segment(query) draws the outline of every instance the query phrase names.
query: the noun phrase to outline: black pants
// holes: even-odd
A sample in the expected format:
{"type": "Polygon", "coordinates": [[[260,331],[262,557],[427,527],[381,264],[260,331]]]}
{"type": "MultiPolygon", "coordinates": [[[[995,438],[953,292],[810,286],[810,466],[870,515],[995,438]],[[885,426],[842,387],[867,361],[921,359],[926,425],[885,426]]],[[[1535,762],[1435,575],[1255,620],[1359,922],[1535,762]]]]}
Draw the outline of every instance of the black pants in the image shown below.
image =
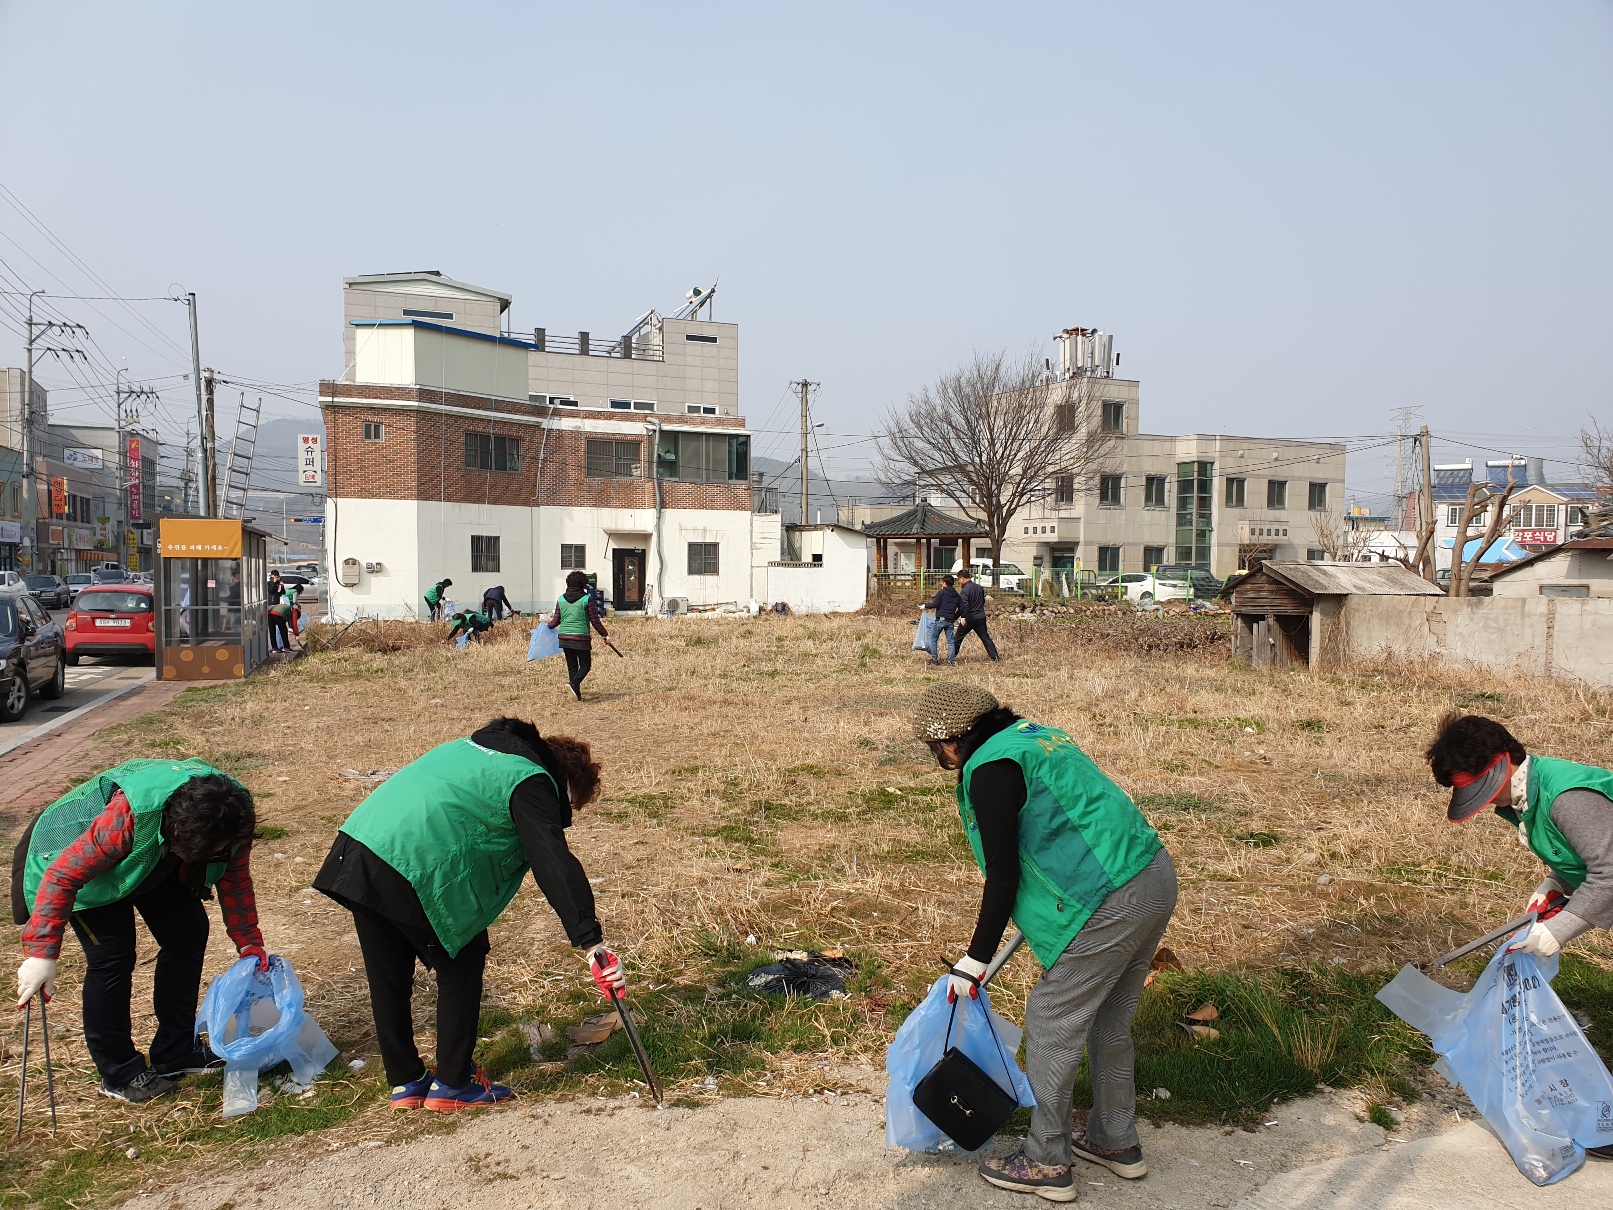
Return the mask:
{"type": "Polygon", "coordinates": [[[971,632],[977,634],[985,648],[989,658],[994,661],[999,659],[999,653],[989,632],[986,617],[965,619],[959,628],[956,637],[957,648],[961,650],[964,639],[971,632]]]}
{"type": "Polygon", "coordinates": [[[514,616],[515,611],[504,597],[483,597],[481,604],[481,612],[486,614],[495,621],[500,620],[507,615],[514,616]]]}
{"type": "Polygon", "coordinates": [[[374,911],[354,910],[355,927],[365,966],[379,1048],[389,1084],[396,1086],[419,1079],[427,1070],[415,1044],[411,1004],[415,959],[437,974],[437,1018],[436,1077],[442,1084],[457,1088],[469,1082],[475,1070],[472,1054],[477,1040],[485,963],[490,944],[485,930],[470,940],[456,956],[450,958],[437,940],[413,936],[374,911]]]}
{"type": "Polygon", "coordinates": [[[566,662],[569,682],[574,692],[580,696],[580,686],[591,670],[591,646],[574,647],[562,645],[562,649],[566,662]]]}
{"type": "Polygon", "coordinates": [[[433,622],[441,620],[442,606],[440,599],[438,602],[427,602],[428,606],[428,610],[429,620],[433,622]]]}
{"type": "Polygon", "coordinates": [[[146,1068],[146,1058],[134,1047],[131,1018],[132,974],[137,960],[134,912],[140,913],[159,948],[154,973],[153,1008],[159,1024],[149,1051],[154,1066],[188,1057],[193,1052],[195,1019],[210,921],[198,896],[184,887],[174,873],[154,884],[142,885],[135,894],[106,906],[74,912],[71,923],[86,953],[86,969],[83,986],[83,1023],[87,1048],[102,1077],[113,1086],[125,1085],[146,1068]]]}
{"type": "Polygon", "coordinates": [[[290,650],[290,639],[289,628],[286,618],[281,615],[271,612],[268,616],[270,632],[270,644],[271,650],[290,650]]]}

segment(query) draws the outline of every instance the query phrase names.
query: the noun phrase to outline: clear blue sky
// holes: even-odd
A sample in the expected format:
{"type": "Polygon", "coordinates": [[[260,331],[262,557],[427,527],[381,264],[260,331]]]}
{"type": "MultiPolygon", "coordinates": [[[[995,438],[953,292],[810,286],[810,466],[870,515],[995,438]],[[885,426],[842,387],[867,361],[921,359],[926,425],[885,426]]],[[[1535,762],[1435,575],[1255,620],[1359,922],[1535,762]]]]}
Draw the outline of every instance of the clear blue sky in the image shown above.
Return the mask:
{"type": "MultiPolygon", "coordinates": [[[[676,308],[688,287],[721,277],[717,317],[742,323],[742,402],[754,426],[766,427],[790,378],[822,381],[817,413],[833,433],[870,434],[884,408],[978,348],[1048,351],[1055,330],[1079,323],[1115,332],[1125,374],[1141,378],[1144,429],[1314,437],[1385,433],[1391,407],[1420,405],[1446,456],[1510,449],[1565,458],[1588,415],[1612,419],[1613,8],[1605,3],[858,5],[36,4],[0,0],[5,185],[120,294],[161,295],[178,283],[200,295],[204,360],[234,374],[300,385],[340,373],[340,278],[355,273],[428,268],[514,293],[516,327],[620,332],[646,307],[676,308]]],[[[109,361],[148,379],[183,372],[185,359],[118,309],[60,304],[89,325],[109,361]]],[[[0,259],[31,286],[56,286],[30,254],[82,293],[100,293],[1,202],[0,259]]],[[[183,309],[152,302],[142,309],[183,347],[183,309]]],[[[1382,488],[1381,451],[1352,460],[1355,487],[1382,488]]],[[[14,322],[0,309],[3,363],[21,360],[14,322]]],[[[831,455],[846,469],[868,448],[848,444],[831,455]]],[[[187,384],[178,383],[168,409],[183,422],[187,384]]]]}

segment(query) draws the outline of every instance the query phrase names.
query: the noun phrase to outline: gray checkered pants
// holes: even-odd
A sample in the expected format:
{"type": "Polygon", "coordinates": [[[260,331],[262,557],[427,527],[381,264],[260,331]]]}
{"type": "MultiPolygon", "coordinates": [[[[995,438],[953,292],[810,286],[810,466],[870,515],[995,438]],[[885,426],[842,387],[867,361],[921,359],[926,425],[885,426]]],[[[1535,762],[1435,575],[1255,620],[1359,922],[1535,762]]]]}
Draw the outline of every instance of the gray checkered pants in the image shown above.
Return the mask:
{"type": "Polygon", "coordinates": [[[1177,903],[1177,881],[1172,861],[1163,847],[1147,867],[1123,886],[1111,892],[1032,991],[1026,1009],[1027,1073],[1037,1100],[1025,1146],[1028,1159],[1046,1165],[1071,1164],[1072,1095],[1084,1048],[1088,1053],[1094,1105],[1087,1126],[1087,1139],[1105,1150],[1126,1149],[1138,1143],[1135,1121],[1134,1052],[1130,1027],[1151,961],[1177,903]]]}

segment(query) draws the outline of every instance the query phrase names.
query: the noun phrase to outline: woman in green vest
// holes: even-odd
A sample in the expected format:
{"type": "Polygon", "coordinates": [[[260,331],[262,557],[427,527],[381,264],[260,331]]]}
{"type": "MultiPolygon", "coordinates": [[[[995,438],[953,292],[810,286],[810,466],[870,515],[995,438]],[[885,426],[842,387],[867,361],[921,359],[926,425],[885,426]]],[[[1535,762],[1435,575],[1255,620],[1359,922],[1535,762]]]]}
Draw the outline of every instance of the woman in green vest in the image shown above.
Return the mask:
{"type": "Polygon", "coordinates": [[[378,1042],[396,1110],[423,1107],[441,1112],[493,1105],[512,1096],[510,1088],[490,1083],[473,1061],[490,927],[512,900],[528,870],[604,993],[625,986],[619,960],[605,949],[588,877],[564,839],[575,812],[596,797],[600,769],[585,743],[565,737],[541,737],[533,723],[498,717],[469,737],[434,747],[377,787],[347,819],[313,885],[352,911],[368,980],[378,1042]],[[437,1071],[428,1070],[416,1047],[410,1002],[416,960],[437,973],[437,1071]]]}
{"type": "Polygon", "coordinates": [[[1450,712],[1439,721],[1436,735],[1425,754],[1436,782],[1453,790],[1446,816],[1452,823],[1474,818],[1487,806],[1516,831],[1519,842],[1538,856],[1547,868],[1547,876],[1527,901],[1526,910],[1548,910],[1569,895],[1568,905],[1547,920],[1536,922],[1522,941],[1510,947],[1543,956],[1553,955],[1567,942],[1592,928],[1613,928],[1613,772],[1603,768],[1529,753],[1504,725],[1488,717],[1450,712]]]}
{"type": "Polygon", "coordinates": [[[986,882],[969,950],[952,969],[949,995],[977,996],[979,982],[1011,917],[1045,969],[1026,1007],[1027,1071],[1037,1101],[1024,1147],[978,1168],[989,1184],[1055,1201],[1076,1200],[1073,1155],[1132,1180],[1147,1174],[1135,1126],[1134,1054],[1131,1023],[1150,965],[1177,902],[1177,882],[1170,856],[1135,804],[1062,731],[1024,720],[980,686],[942,680],[927,687],[914,717],[914,728],[943,768],[958,771],[957,802],[968,841],[986,882]],[[1072,1095],[1084,1050],[1088,1054],[1094,1103],[1084,1133],[1071,1138],[1072,1095]]]}
{"type": "Polygon", "coordinates": [[[239,954],[268,962],[257,918],[249,861],[256,820],[251,795],[242,785],[200,760],[133,760],[96,775],[45,808],[24,833],[16,849],[13,867],[13,911],[27,956],[18,972],[18,1008],[37,995],[51,998],[64,931],[69,923],[84,949],[83,1024],[87,1049],[101,1076],[100,1095],[140,1104],[171,1090],[179,1077],[223,1066],[209,1048],[197,1043],[194,1024],[210,922],[201,902],[216,887],[226,930],[239,954]],[[132,975],[137,959],[134,913],[138,912],[158,944],[152,995],[157,1026],[148,1061],[133,1043],[131,1016],[132,975]]]}
{"type": "Polygon", "coordinates": [[[452,579],[444,578],[425,591],[424,599],[428,607],[429,620],[433,622],[440,620],[442,612],[445,590],[453,585],[452,579]]]}
{"type": "Polygon", "coordinates": [[[581,684],[591,670],[591,630],[596,631],[608,641],[608,633],[605,629],[595,593],[590,588],[587,575],[581,571],[571,571],[567,577],[567,589],[559,598],[547,626],[559,631],[558,640],[566,661],[569,684],[577,700],[581,701],[581,684]]]}

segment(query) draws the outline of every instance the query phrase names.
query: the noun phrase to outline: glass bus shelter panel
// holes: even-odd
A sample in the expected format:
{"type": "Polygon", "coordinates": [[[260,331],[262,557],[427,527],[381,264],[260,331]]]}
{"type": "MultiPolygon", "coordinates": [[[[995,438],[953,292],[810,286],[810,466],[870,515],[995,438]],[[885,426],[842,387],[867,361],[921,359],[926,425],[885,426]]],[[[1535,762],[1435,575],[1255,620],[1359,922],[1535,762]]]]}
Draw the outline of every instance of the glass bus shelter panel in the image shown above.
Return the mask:
{"type": "Polygon", "coordinates": [[[244,676],[247,670],[243,646],[247,625],[242,613],[245,596],[243,558],[208,559],[165,558],[160,561],[163,580],[162,643],[163,679],[196,680],[238,679],[244,676]]]}

